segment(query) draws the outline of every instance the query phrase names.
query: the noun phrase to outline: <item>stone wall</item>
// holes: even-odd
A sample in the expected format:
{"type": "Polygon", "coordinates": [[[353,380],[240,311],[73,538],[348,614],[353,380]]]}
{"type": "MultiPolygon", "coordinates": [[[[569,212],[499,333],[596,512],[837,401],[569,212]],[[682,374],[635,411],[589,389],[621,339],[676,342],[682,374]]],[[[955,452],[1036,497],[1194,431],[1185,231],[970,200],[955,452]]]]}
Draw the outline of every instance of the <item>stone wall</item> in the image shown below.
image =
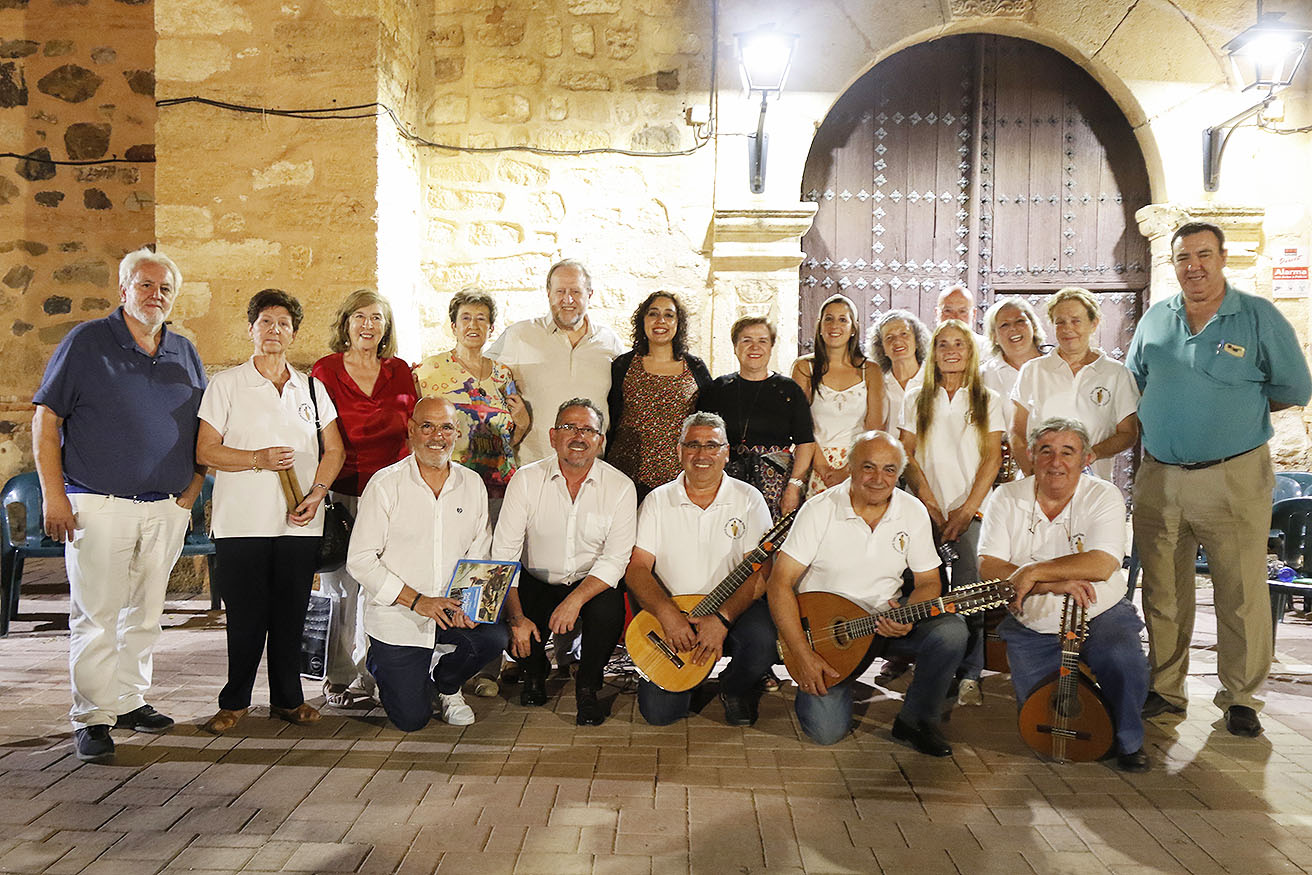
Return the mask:
{"type": "Polygon", "coordinates": [[[30,156],[25,160],[0,158],[0,363],[0,481],[31,465],[31,400],[50,352],[73,324],[106,314],[118,304],[117,262],[125,252],[154,241],[155,136],[153,16],[151,6],[125,0],[3,0],[0,4],[0,150],[30,156]],[[109,158],[129,159],[131,163],[56,165],[50,161],[97,161],[109,158]]]}

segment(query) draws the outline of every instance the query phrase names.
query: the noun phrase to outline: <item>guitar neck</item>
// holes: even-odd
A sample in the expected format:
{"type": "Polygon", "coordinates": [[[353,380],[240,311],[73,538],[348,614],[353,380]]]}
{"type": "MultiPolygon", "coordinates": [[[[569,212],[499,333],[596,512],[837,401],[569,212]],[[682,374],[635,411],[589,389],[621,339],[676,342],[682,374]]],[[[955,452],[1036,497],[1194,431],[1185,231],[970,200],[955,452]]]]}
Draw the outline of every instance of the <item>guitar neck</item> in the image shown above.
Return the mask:
{"type": "Polygon", "coordinates": [[[1005,604],[1012,596],[1011,586],[1003,581],[986,581],[959,590],[953,591],[931,600],[896,606],[848,621],[844,625],[845,633],[852,638],[868,637],[876,634],[878,621],[882,618],[905,624],[913,624],[933,616],[946,613],[969,613],[1005,604]]]}
{"type": "Polygon", "coordinates": [[[734,568],[726,578],[719,584],[689,612],[690,616],[708,616],[715,613],[763,563],[770,553],[758,546],[734,568]]]}
{"type": "Polygon", "coordinates": [[[941,597],[930,601],[908,604],[881,611],[850,621],[847,625],[847,630],[851,637],[867,637],[875,634],[879,619],[886,618],[898,623],[911,624],[939,613],[949,612],[949,601],[941,597]]]}

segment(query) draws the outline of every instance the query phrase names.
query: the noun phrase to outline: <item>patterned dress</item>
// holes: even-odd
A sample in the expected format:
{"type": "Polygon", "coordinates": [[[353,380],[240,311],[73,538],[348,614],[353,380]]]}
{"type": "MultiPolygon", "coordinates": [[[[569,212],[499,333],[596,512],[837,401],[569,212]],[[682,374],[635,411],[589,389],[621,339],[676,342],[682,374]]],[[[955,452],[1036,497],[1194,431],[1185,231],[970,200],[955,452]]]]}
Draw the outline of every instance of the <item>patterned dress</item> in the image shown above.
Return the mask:
{"type": "Polygon", "coordinates": [[[632,479],[641,488],[651,489],[674,480],[682,470],[677,454],[678,435],[683,420],[694,411],[698,388],[695,378],[686,363],[678,375],[661,375],[648,372],[639,356],[634,356],[623,381],[624,406],[614,431],[612,444],[607,459],[632,479]]]}
{"type": "Polygon", "coordinates": [[[460,363],[454,349],[427,358],[412,369],[422,396],[445,397],[456,407],[462,432],[451,457],[479,474],[484,481],[490,498],[501,498],[517,464],[512,440],[514,424],[507,406],[508,385],[511,381],[509,368],[491,359],[492,371],[489,377],[479,380],[460,363]]]}

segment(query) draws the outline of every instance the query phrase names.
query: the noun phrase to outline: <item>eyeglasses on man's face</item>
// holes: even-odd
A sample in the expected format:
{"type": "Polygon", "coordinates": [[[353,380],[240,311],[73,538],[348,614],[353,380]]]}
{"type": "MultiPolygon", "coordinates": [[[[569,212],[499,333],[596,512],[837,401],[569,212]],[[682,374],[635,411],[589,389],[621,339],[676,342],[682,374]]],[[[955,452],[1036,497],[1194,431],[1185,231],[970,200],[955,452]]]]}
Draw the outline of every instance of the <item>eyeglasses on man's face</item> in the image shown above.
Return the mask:
{"type": "Polygon", "coordinates": [[[589,426],[581,426],[567,423],[554,426],[552,430],[562,433],[567,437],[571,437],[576,434],[589,438],[598,436],[602,433],[597,429],[589,426]]]}
{"type": "Polygon", "coordinates": [[[680,441],[682,447],[695,454],[706,452],[712,454],[718,453],[721,449],[727,446],[727,443],[714,441],[701,442],[697,441],[680,441]]]}

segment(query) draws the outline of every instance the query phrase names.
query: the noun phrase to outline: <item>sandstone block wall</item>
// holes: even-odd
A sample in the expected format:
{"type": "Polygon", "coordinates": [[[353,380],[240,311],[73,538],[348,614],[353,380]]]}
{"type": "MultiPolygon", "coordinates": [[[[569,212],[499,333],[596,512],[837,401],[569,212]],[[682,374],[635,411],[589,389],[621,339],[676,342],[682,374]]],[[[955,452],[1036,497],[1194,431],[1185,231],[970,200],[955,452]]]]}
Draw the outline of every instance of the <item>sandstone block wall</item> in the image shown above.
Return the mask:
{"type": "Polygon", "coordinates": [[[73,324],[107,314],[118,304],[117,263],[124,253],[154,240],[155,138],[153,11],[150,6],[118,0],[87,0],[74,4],[52,0],[6,0],[0,3],[0,150],[29,156],[26,160],[0,159],[0,374],[0,481],[30,465],[31,400],[51,351],[73,324]],[[144,162],[67,166],[50,161],[94,161],[115,157],[144,162]]]}

